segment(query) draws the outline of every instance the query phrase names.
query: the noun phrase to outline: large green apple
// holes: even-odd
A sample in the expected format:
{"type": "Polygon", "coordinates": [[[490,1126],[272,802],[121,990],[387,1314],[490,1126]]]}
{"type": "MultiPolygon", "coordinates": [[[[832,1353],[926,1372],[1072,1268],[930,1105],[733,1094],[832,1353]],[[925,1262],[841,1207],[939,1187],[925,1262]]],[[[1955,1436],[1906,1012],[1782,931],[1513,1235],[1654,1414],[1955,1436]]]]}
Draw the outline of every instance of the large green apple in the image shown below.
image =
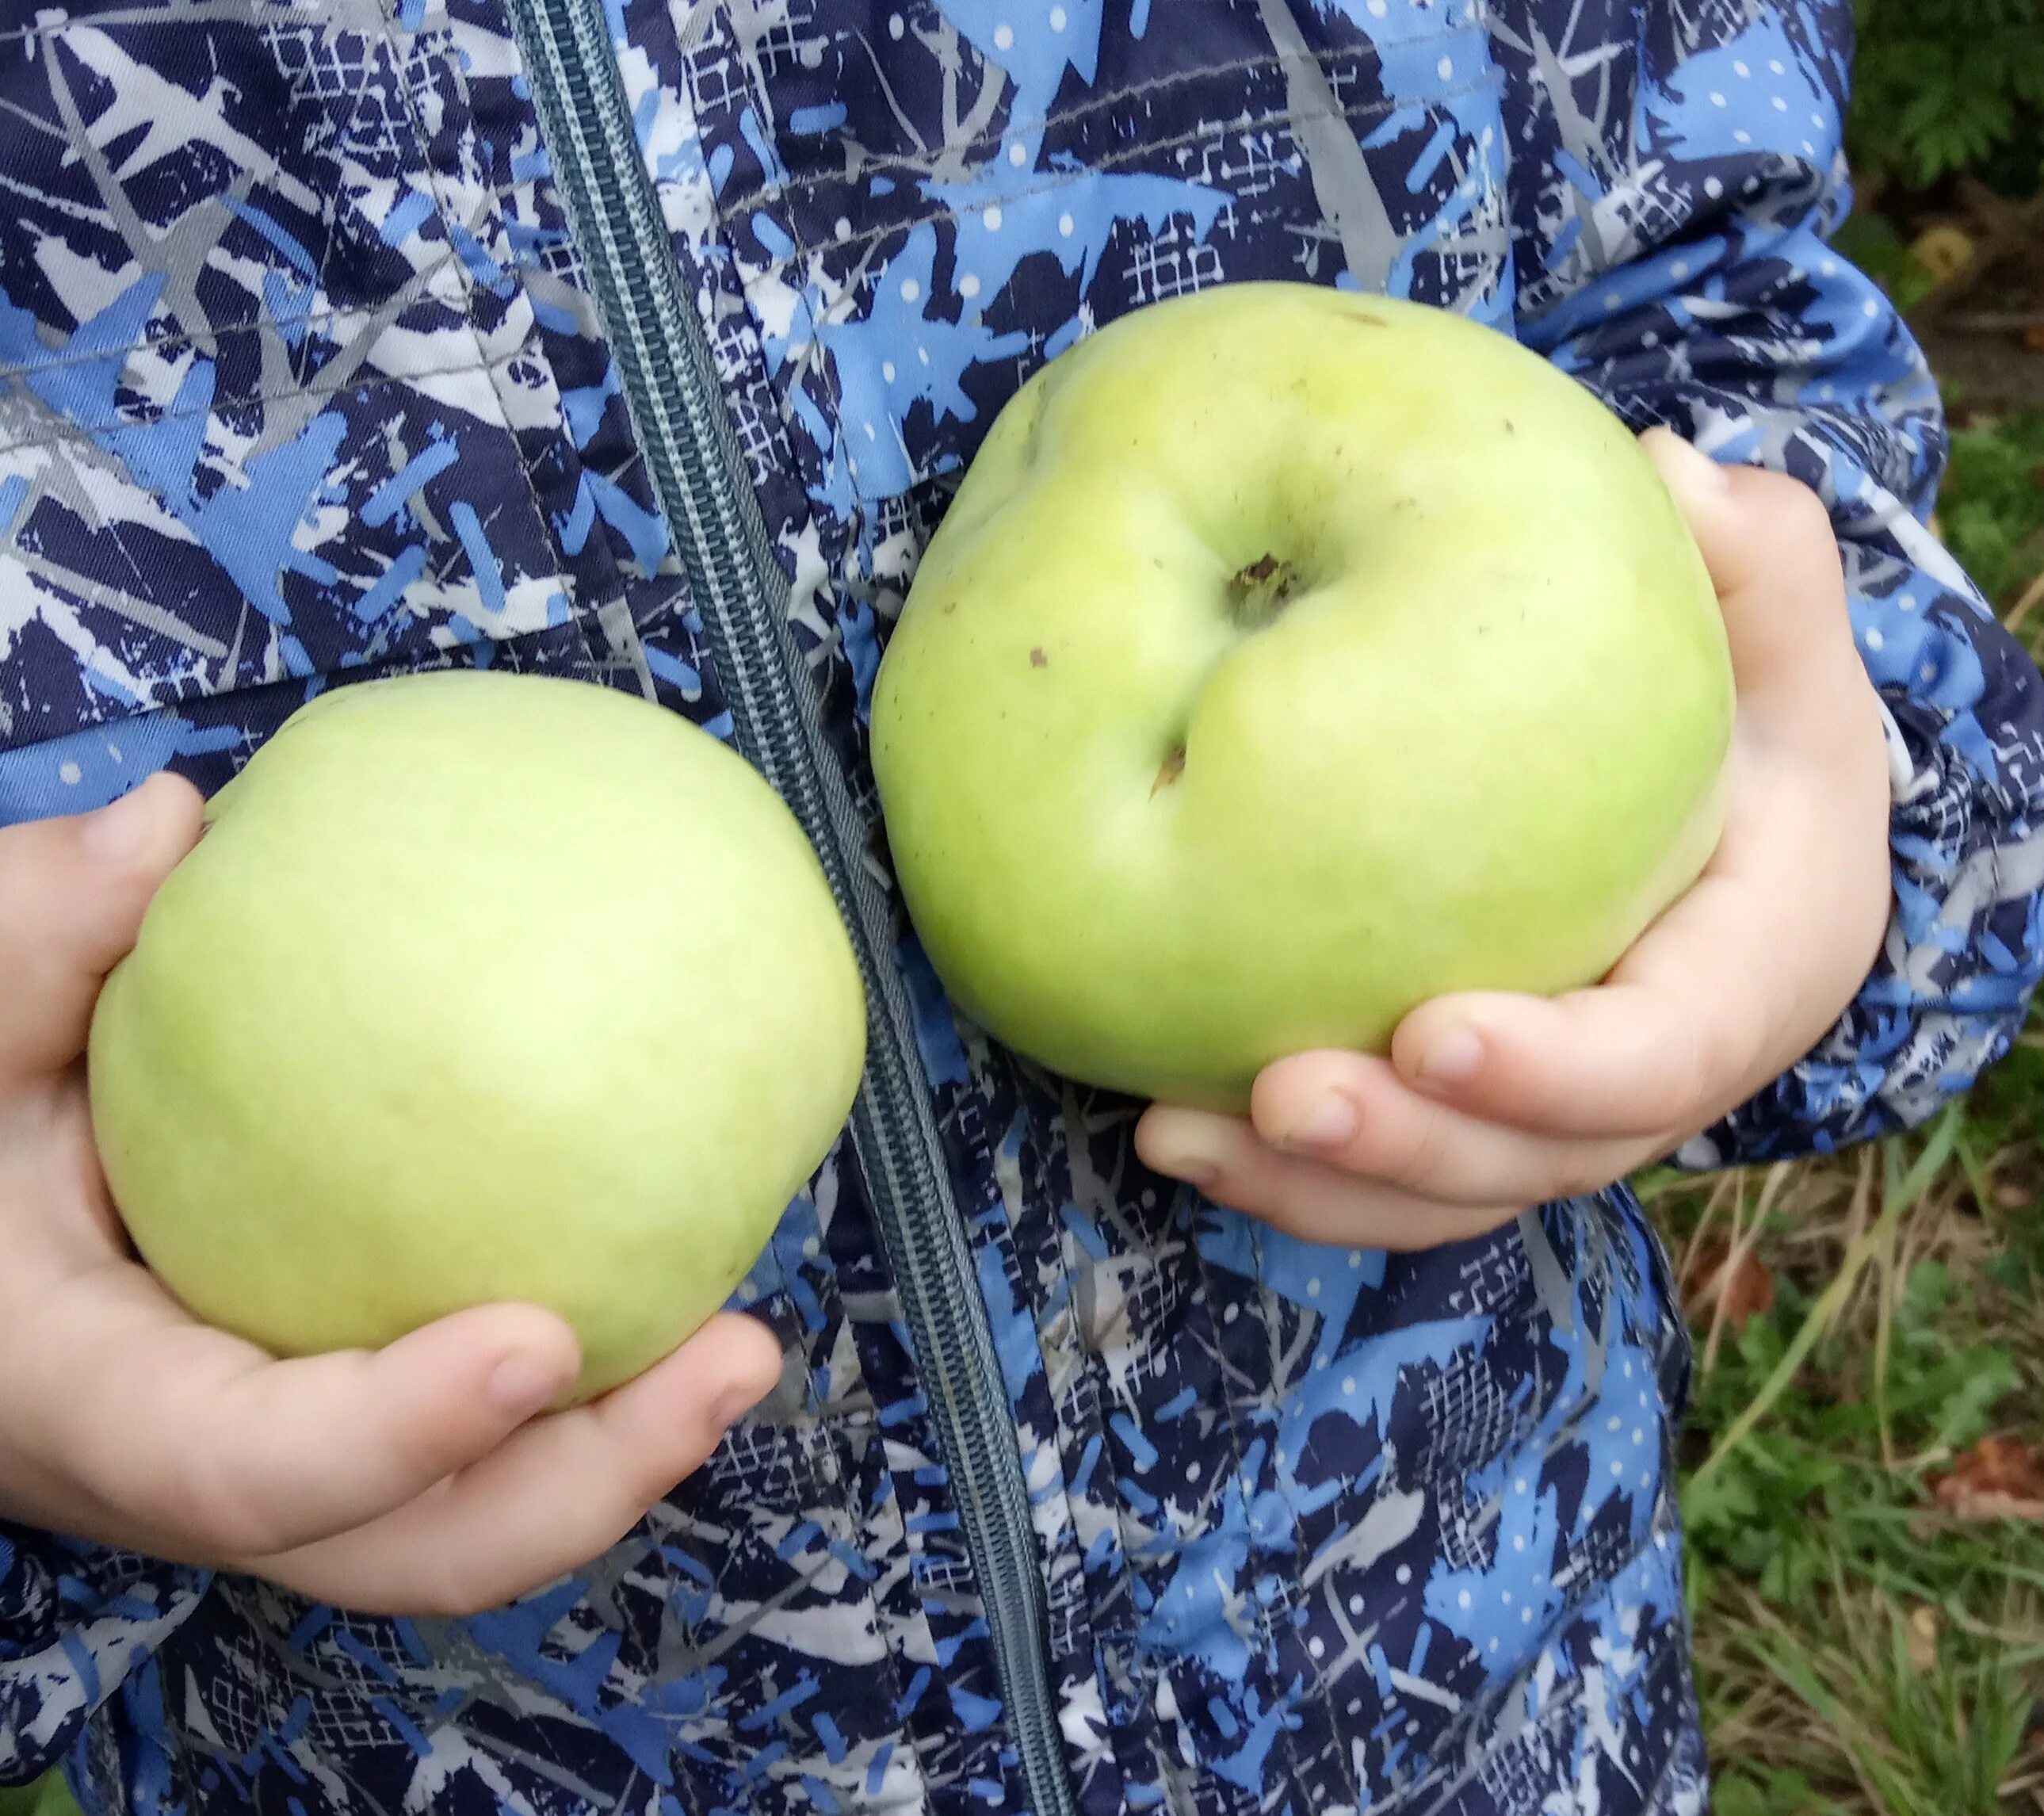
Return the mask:
{"type": "Polygon", "coordinates": [[[466,671],[372,683],[328,693],[293,717],[210,805],[204,838],[166,881],[98,1002],[88,1056],[94,1124],[113,1197],[144,1259],[198,1317],[286,1356],[381,1344],[450,1310],[506,1298],[552,1307],[576,1329],[584,1349],[577,1399],[601,1392],[670,1352],[720,1305],[749,1268],[847,1117],[864,1059],[863,993],[847,937],[812,848],[768,784],[739,756],[673,714],[610,689],[554,679],[466,671]]]}
{"type": "Polygon", "coordinates": [[[1260,1068],[1287,1052],[1331,1045],[1381,1052],[1404,1014],[1435,995],[1478,987],[1548,993],[1593,982],[1702,868],[1717,840],[1735,694],[1723,621],[1700,554],[1660,476],[1621,422],[1586,390],[1504,336],[1442,311],[1302,284],[1228,286],[1140,310],[1074,346],[1031,379],[1001,413],[926,552],[875,684],[872,750],[894,861],[917,933],[959,1006],[1016,1049],[1075,1079],[1151,1097],[1239,1110],[1260,1068]]]}

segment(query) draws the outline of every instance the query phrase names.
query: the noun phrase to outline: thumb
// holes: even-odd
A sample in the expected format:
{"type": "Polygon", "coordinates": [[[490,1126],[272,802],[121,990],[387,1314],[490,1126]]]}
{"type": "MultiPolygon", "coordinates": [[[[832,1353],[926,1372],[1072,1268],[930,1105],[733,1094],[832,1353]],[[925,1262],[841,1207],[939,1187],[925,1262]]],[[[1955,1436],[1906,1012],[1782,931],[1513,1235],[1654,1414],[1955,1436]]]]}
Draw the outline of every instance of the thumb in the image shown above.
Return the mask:
{"type": "Polygon", "coordinates": [[[1785,474],[1739,466],[1721,466],[1671,431],[1657,427],[1641,437],[1641,447],[1658,467],[1704,557],[1723,616],[1741,703],[1805,721],[1814,679],[1860,678],[1864,672],[1854,649],[1835,529],[1823,502],[1810,488],[1785,474]]]}
{"type": "Polygon", "coordinates": [[[0,1085],[57,1070],[83,1050],[94,1003],[105,976],[133,945],[148,902],[160,883],[199,837],[202,806],[200,795],[189,783],[167,774],[152,777],[129,794],[92,814],[0,828],[0,1085]]]}

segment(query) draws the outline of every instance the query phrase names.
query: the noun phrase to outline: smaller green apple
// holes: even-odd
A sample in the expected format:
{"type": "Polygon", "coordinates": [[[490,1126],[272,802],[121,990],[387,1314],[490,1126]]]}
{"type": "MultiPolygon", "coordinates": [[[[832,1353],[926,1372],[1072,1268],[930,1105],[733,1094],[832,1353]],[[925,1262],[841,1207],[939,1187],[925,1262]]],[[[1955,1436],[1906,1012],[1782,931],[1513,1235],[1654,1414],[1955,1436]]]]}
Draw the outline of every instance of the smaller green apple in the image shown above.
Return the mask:
{"type": "Polygon", "coordinates": [[[1289,1052],[1327,1046],[1382,1051],[1402,1015],[1431,996],[1481,988],[1550,993],[1594,982],[1702,868],[1718,840],[1735,692],[1723,623],[1704,562],[1664,483],[1625,425],[1589,391],[1504,335],[1441,310],[1301,283],[1228,285],[1134,312],[1067,351],[1027,382],[997,417],[925,555],[874,687],[872,756],[896,868],[917,934],[959,1006],[1017,1051],[1078,1079],[1143,1095],[1239,1110],[1261,1067],[1289,1052]]]}
{"type": "Polygon", "coordinates": [[[577,1331],[584,1356],[574,1398],[601,1393],[670,1352],[727,1299],[838,1133],[854,1098],[864,1056],[864,995],[849,941],[816,856],[786,807],[743,760],[678,716],[614,690],[562,680],[464,671],[363,684],[328,693],[294,715],[209,806],[206,836],[165,882],[98,1002],[88,1052],[92,1116],[111,1192],[143,1259],[198,1317],[284,1356],[379,1345],[454,1310],[509,1299],[552,1308],[577,1331]]]}

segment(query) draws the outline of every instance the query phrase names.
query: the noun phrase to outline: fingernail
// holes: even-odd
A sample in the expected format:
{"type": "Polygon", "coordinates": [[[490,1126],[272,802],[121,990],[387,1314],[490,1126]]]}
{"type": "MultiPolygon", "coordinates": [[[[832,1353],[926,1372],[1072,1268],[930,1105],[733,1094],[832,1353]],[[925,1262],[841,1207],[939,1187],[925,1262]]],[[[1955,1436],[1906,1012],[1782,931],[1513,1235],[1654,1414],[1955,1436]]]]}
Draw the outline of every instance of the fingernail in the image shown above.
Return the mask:
{"type": "Polygon", "coordinates": [[[499,1360],[487,1379],[486,1392],[492,1402],[505,1414],[522,1418],[536,1414],[552,1399],[563,1385],[558,1371],[532,1356],[515,1353],[499,1360]]]}
{"type": "Polygon", "coordinates": [[[136,856],[147,845],[154,815],[153,802],[143,798],[152,791],[148,779],[132,791],[86,817],[80,829],[81,841],[90,855],[102,862],[122,863],[136,856]]]}
{"type": "Polygon", "coordinates": [[[1150,1163],[1158,1172],[1197,1187],[1204,1187],[1219,1177],[1221,1158],[1216,1148],[1208,1143],[1200,1131],[1176,1129],[1151,1142],[1150,1163]]]}
{"type": "Polygon", "coordinates": [[[1280,1136],[1281,1144],[1285,1147],[1321,1151],[1343,1145],[1354,1137],[1359,1122],[1354,1102],[1339,1091],[1327,1091],[1312,1102],[1304,1116],[1280,1136]]]}
{"type": "Polygon", "coordinates": [[[1436,1041],[1422,1059],[1416,1071],[1420,1081],[1433,1084],[1455,1084],[1465,1082],[1474,1075],[1481,1064],[1483,1052],[1481,1040],[1473,1031],[1466,1027],[1455,1029],[1436,1041]]]}

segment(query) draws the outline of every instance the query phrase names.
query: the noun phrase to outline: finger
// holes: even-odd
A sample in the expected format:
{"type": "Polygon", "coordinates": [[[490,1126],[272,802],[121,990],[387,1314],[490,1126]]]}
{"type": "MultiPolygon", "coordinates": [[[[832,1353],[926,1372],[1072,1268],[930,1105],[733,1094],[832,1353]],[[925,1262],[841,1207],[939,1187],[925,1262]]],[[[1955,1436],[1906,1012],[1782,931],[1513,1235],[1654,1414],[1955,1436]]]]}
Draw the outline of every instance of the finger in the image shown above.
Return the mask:
{"type": "Polygon", "coordinates": [[[1559,1137],[1487,1121],[1416,1092],[1383,1059],[1341,1050],[1295,1055],[1265,1068],[1252,1090],[1251,1125],[1263,1145],[1275,1151],[1314,1159],[1367,1180],[1443,1204],[1481,1209],[1506,1202],[1521,1206],[1577,1195],[1606,1187],[1648,1156],[1651,1143],[1637,1137],[1559,1137]]]}
{"type": "Polygon", "coordinates": [[[133,945],[147,903],[159,883],[198,838],[202,808],[198,792],[180,779],[166,774],[152,777],[129,794],[91,814],[28,823],[0,830],[0,1082],[12,1082],[61,1067],[83,1049],[92,1007],[105,975],[133,945]]]}
{"type": "Polygon", "coordinates": [[[1742,716],[1811,752],[1831,752],[1840,725],[1856,726],[1861,737],[1878,737],[1881,728],[1875,699],[1854,646],[1835,529],[1821,501],[1810,488],[1781,473],[1716,464],[1670,431],[1655,428],[1641,437],[1641,445],[1661,471],[1702,553],[1723,614],[1742,716]]]}
{"type": "Polygon", "coordinates": [[[1156,1171],[1194,1184],[1213,1202],[1236,1209],[1307,1241],[1408,1252],[1464,1240],[1493,1229],[1531,1200],[1475,1204],[1445,1202],[1379,1179],[1361,1177],[1321,1160],[1276,1148],[1262,1141],[1248,1122],[1200,1111],[1154,1106],[1137,1124],[1137,1152],[1156,1171]]]}
{"type": "Polygon", "coordinates": [[[1393,1033],[1390,1061],[1412,1090],[1481,1119],[1548,1137],[1654,1139],[1700,1127],[1778,1071],[1777,1018],[1785,1002],[1769,985],[1779,953],[1768,949],[1769,941],[1792,941],[1790,929],[1765,926],[1748,891],[1723,874],[1707,874],[1635,946],[1604,983],[1551,998],[1476,991],[1436,998],[1412,1011],[1393,1033]]]}
{"type": "MultiPolygon", "coordinates": [[[[1701,979],[1662,988],[1615,982],[1552,998],[1477,993],[1436,999],[1412,1013],[1393,1036],[1393,1062],[1416,1090],[1486,1121],[1548,1138],[1650,1140],[1711,1120],[1710,1103],[1760,1072],[1769,1032],[1758,1011],[1715,999],[1701,979]]],[[[1708,949],[1708,935],[1693,943],[1708,949]]]]}
{"type": "Polygon", "coordinates": [[[627,1534],[648,1510],[709,1459],[729,1427],[779,1380],[783,1358],[771,1332],[752,1318],[725,1313],[713,1318],[667,1360],[593,1404],[536,1421],[490,1456],[398,1511],[359,1530],[294,1553],[256,1560],[248,1568],[309,1595],[372,1613],[459,1615],[501,1606],[590,1561],[627,1534]]]}
{"type": "Polygon", "coordinates": [[[135,1259],[134,1250],[106,1188],[92,1127],[82,1062],[45,1078],[22,1081],[0,1093],[0,1248],[6,1260],[0,1272],[0,1326],[10,1318],[13,1302],[34,1304],[52,1283],[135,1259]]]}
{"type": "Polygon", "coordinates": [[[42,1391],[24,1392],[24,1403],[63,1407],[61,1428],[42,1430],[32,1440],[37,1460],[118,1515],[166,1535],[184,1556],[204,1560],[290,1549],[359,1526],[412,1500],[451,1473],[486,1455],[570,1387],[580,1361],[574,1335],[553,1313],[520,1304],[482,1306],[444,1318],[375,1352],[351,1351],[277,1362],[253,1346],[192,1321],[142,1268],[121,1264],[67,1283],[20,1346],[9,1346],[10,1369],[46,1378],[42,1391]]]}

